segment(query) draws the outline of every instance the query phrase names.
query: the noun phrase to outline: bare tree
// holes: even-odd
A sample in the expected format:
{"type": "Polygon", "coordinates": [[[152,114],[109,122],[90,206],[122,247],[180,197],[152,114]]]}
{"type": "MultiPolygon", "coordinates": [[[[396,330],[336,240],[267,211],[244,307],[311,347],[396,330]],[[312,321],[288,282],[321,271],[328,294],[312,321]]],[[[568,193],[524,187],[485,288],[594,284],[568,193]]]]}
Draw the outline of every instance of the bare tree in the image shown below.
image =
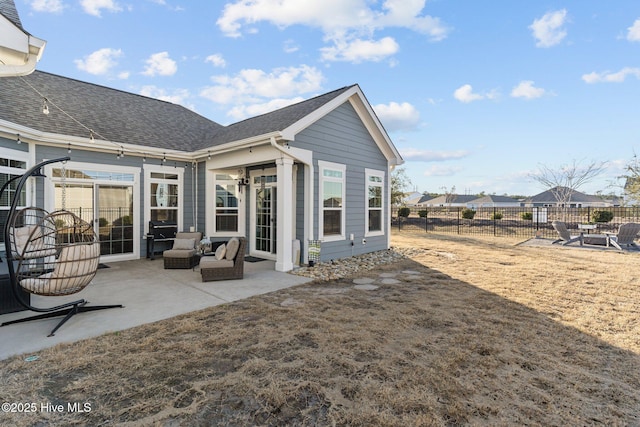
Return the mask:
{"type": "Polygon", "coordinates": [[[537,173],[530,175],[533,179],[548,189],[557,201],[559,208],[560,206],[566,214],[566,208],[570,207],[572,197],[579,188],[591,181],[604,172],[607,162],[601,162],[593,161],[583,166],[580,161],[573,160],[571,164],[564,165],[556,169],[542,164],[540,165],[537,173]]]}
{"type": "Polygon", "coordinates": [[[625,174],[618,178],[625,180],[622,185],[625,197],[625,204],[635,206],[640,205],[640,160],[635,152],[633,157],[629,163],[625,167],[625,174]]]}
{"type": "Polygon", "coordinates": [[[391,176],[391,181],[390,185],[391,189],[391,203],[396,206],[399,206],[405,196],[405,189],[411,185],[411,181],[407,175],[404,168],[397,168],[392,171],[391,176]]]}

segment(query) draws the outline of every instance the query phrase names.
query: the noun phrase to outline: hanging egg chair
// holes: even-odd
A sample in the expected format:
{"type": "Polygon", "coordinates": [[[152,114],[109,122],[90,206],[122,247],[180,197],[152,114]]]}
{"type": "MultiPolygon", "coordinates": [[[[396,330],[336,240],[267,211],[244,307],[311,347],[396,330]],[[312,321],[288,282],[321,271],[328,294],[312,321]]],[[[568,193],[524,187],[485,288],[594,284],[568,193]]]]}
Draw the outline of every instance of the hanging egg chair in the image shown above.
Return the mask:
{"type": "Polygon", "coordinates": [[[95,277],[99,265],[100,247],[97,236],[91,224],[64,208],[50,213],[38,207],[29,207],[17,210],[18,198],[27,179],[31,176],[43,177],[40,171],[45,164],[68,161],[67,157],[41,162],[21,176],[16,188],[7,220],[4,227],[4,234],[7,262],[14,295],[19,303],[27,309],[44,314],[3,323],[2,326],[50,317],[65,316],[52,331],[49,336],[53,335],[67,320],[77,313],[119,307],[123,305],[87,306],[87,301],[83,299],[48,308],[38,308],[33,306],[23,298],[21,291],[40,296],[63,296],[81,292],[95,277]]]}

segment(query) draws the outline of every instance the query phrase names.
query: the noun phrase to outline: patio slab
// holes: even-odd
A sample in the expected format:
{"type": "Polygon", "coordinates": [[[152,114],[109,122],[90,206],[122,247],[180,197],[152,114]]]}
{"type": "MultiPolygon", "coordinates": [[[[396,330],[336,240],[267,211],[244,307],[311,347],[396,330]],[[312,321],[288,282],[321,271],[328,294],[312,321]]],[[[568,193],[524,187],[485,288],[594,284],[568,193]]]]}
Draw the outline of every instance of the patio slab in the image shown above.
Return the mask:
{"type": "MultiPolygon", "coordinates": [[[[152,260],[147,259],[110,263],[109,268],[99,269],[92,283],[81,292],[67,297],[46,297],[32,296],[31,304],[36,307],[49,307],[84,298],[92,305],[122,304],[125,308],[115,308],[79,314],[73,317],[59,329],[54,337],[46,337],[62,317],[32,321],[0,327],[0,360],[19,354],[27,354],[62,343],[73,342],[165,319],[193,311],[279,290],[312,281],[308,278],[275,271],[274,261],[263,261],[255,263],[245,263],[244,279],[208,282],[202,282],[199,270],[164,270],[162,257],[152,260]]],[[[31,316],[35,312],[24,311],[0,315],[0,323],[31,316]]]]}

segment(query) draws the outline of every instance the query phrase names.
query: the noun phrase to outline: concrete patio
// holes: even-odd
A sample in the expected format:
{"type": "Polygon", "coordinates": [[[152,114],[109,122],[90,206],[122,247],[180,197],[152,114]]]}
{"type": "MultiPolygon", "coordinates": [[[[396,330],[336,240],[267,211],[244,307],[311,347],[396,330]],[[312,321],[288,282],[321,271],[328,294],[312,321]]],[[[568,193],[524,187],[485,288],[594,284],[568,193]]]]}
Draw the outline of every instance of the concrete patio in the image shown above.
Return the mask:
{"type": "MultiPolygon", "coordinates": [[[[16,355],[30,353],[62,343],[68,343],[153,322],[196,310],[227,303],[305,283],[312,279],[275,271],[273,261],[244,262],[244,279],[208,282],[202,282],[198,267],[193,270],[164,270],[162,258],[154,260],[144,259],[107,264],[109,268],[99,269],[92,283],[80,293],[67,297],[44,297],[32,296],[31,304],[36,307],[56,306],[64,302],[84,298],[92,305],[122,304],[125,308],[114,308],[75,315],[51,337],[46,337],[62,317],[27,322],[0,327],[0,360],[16,355]]],[[[0,323],[38,314],[28,311],[0,315],[0,323]]]]}

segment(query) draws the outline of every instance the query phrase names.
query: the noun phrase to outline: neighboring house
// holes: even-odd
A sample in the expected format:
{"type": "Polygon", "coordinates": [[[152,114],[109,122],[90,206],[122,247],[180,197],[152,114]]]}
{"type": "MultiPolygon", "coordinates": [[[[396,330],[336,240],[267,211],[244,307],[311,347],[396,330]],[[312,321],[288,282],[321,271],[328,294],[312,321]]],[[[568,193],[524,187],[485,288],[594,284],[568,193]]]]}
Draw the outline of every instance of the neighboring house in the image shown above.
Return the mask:
{"type": "Polygon", "coordinates": [[[420,206],[431,207],[468,207],[468,205],[472,200],[477,199],[477,195],[459,195],[451,194],[449,195],[444,195],[429,199],[424,202],[420,203],[420,206]]]}
{"type": "MultiPolygon", "coordinates": [[[[292,243],[298,239],[302,248],[302,262],[307,262],[309,241],[320,240],[323,261],[389,248],[390,244],[390,172],[402,159],[358,85],[348,86],[275,111],[226,126],[215,123],[182,106],[39,71],[26,76],[0,78],[0,182],[20,174],[44,159],[71,157],[66,164],[51,164],[44,169],[47,178],[35,180],[26,188],[23,205],[36,205],[50,211],[64,206],[79,211],[95,224],[133,224],[131,233],[101,235],[108,253],[102,253],[103,262],[138,258],[145,253],[149,221],[168,221],[177,223],[179,230],[197,229],[216,241],[246,235],[250,255],[276,260],[276,270],[287,271],[294,267],[292,243]]],[[[0,206],[6,212],[10,198],[3,194],[0,206]]]]}
{"type": "Polygon", "coordinates": [[[0,77],[28,75],[35,70],[36,64],[42,56],[46,42],[28,33],[23,28],[13,0],[0,0],[0,77]]]}
{"type": "Polygon", "coordinates": [[[479,208],[502,207],[520,207],[520,201],[506,196],[490,195],[481,197],[472,200],[467,203],[467,207],[474,209],[479,208]]]}
{"type": "MultiPolygon", "coordinates": [[[[571,197],[570,202],[568,207],[611,207],[615,205],[615,201],[611,200],[606,200],[598,196],[588,195],[575,190],[573,190],[571,197]]],[[[564,207],[562,202],[558,201],[556,194],[551,189],[543,192],[526,199],[522,202],[522,206],[527,207],[564,207]]]]}
{"type": "Polygon", "coordinates": [[[404,203],[406,206],[415,207],[423,206],[423,202],[424,203],[433,198],[434,197],[427,194],[417,193],[416,193],[405,199],[404,203]]]}

